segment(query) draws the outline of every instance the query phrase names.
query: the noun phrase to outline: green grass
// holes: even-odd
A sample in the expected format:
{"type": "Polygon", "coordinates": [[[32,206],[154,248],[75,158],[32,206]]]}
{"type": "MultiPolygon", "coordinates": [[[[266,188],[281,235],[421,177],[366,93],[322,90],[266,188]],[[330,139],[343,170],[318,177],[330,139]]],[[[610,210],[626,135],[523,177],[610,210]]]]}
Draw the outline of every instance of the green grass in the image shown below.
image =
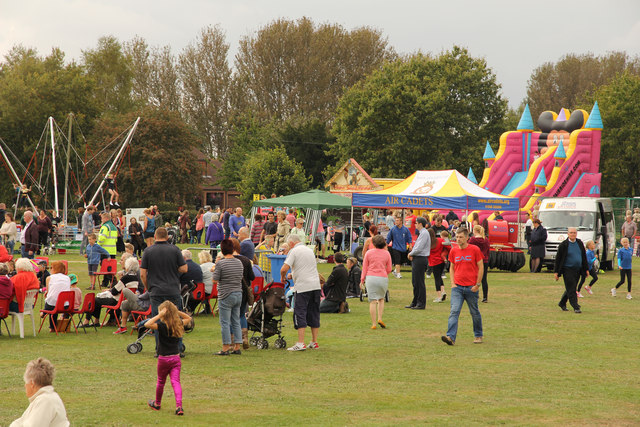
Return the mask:
{"type": "MultiPolygon", "coordinates": [[[[452,348],[439,341],[446,328],[450,304],[433,304],[433,279],[427,280],[428,306],[423,312],[404,309],[411,296],[410,271],[404,268],[404,279],[390,278],[390,300],[384,316],[388,329],[369,330],[368,303],[350,299],[351,314],[323,315],[320,335],[321,350],[293,353],[272,348],[260,351],[252,347],[241,356],[217,357],[211,354],[221,348],[218,318],[197,316],[195,331],[185,337],[187,352],[182,369],[185,418],[173,416],[174,401],[171,387],[167,384],[161,412],[152,412],[145,403],[154,396],[156,360],[152,357],[153,339],[145,338],[141,354],[129,355],[125,346],[135,340],[129,336],[113,336],[113,328],[59,336],[44,331],[35,338],[27,333],[25,339],[0,337],[0,369],[4,377],[0,384],[0,425],[7,425],[21,414],[29,403],[24,394],[22,375],[27,361],[40,356],[49,358],[57,367],[56,389],[65,403],[72,425],[268,425],[427,424],[450,425],[636,425],[640,422],[638,337],[639,300],[626,301],[623,288],[616,299],[607,294],[618,277],[617,272],[607,272],[594,287],[595,295],[582,298],[583,315],[560,311],[557,304],[564,287],[549,274],[490,272],[490,303],[481,305],[486,343],[474,346],[469,311],[463,307],[457,344],[452,348]]],[[[70,271],[79,274],[82,289],[88,285],[85,262],[70,262],[70,271]]],[[[285,336],[289,344],[296,342],[290,312],[285,315],[285,336]]],[[[327,274],[332,267],[323,263],[319,270],[327,274]]],[[[66,259],[80,261],[79,256],[69,255],[66,259]]]]}

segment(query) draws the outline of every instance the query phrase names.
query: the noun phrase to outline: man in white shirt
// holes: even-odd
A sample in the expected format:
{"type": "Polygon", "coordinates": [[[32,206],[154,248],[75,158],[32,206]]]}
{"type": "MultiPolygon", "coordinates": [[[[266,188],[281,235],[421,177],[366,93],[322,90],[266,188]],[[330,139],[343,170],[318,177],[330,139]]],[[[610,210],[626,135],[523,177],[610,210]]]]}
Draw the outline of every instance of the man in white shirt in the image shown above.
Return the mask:
{"type": "Polygon", "coordinates": [[[296,293],[294,311],[294,326],[298,333],[298,342],[288,351],[300,351],[319,348],[317,341],[320,324],[320,306],[321,288],[315,255],[312,250],[302,243],[299,235],[291,234],[286,238],[290,249],[280,273],[282,282],[286,281],[287,272],[291,269],[296,293]],[[309,345],[305,347],[304,340],[305,330],[307,326],[311,328],[312,340],[309,345]]]}
{"type": "Polygon", "coordinates": [[[205,211],[206,211],[203,216],[204,226],[204,230],[207,230],[208,227],[212,221],[213,213],[211,206],[206,206],[204,207],[205,211]]]}
{"type": "Polygon", "coordinates": [[[429,231],[426,227],[427,223],[426,219],[419,216],[416,220],[416,228],[419,234],[412,250],[407,257],[412,263],[412,273],[413,299],[410,305],[404,307],[411,309],[424,310],[426,305],[425,273],[428,263],[428,258],[430,254],[431,242],[429,231]]]}

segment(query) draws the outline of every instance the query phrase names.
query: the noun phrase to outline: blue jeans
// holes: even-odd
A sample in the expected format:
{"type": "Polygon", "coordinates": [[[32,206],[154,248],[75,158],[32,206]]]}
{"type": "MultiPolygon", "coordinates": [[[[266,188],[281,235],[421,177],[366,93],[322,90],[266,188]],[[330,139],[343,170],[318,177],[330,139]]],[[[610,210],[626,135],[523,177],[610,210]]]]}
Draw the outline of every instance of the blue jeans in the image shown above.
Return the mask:
{"type": "Polygon", "coordinates": [[[29,255],[29,252],[25,250],[25,245],[21,245],[21,254],[23,258],[33,259],[34,258],[34,254],[29,255]]]}
{"type": "Polygon", "coordinates": [[[15,240],[13,241],[8,241],[5,243],[5,247],[7,248],[9,254],[13,256],[13,253],[15,244],[15,240]]]}
{"type": "Polygon", "coordinates": [[[458,325],[458,320],[463,303],[463,301],[466,301],[473,321],[474,337],[483,337],[482,319],[478,307],[479,291],[473,292],[471,290],[471,286],[458,286],[451,289],[451,295],[450,299],[451,303],[451,309],[448,321],[448,328],[447,335],[454,341],[456,340],[458,325]]]}
{"type": "Polygon", "coordinates": [[[242,332],[240,324],[240,311],[242,299],[242,292],[238,291],[232,293],[225,298],[219,300],[219,319],[221,328],[222,342],[225,345],[231,345],[231,333],[233,333],[235,343],[240,344],[242,343],[242,332]]]}
{"type": "MultiPolygon", "coordinates": [[[[170,301],[174,303],[178,309],[178,310],[182,311],[182,299],[180,295],[173,296],[150,296],[150,301],[152,309],[151,317],[157,316],[158,312],[158,307],[165,301],[170,301]]],[[[158,346],[159,334],[155,332],[154,336],[156,341],[156,352],[158,346]]],[[[182,338],[179,338],[179,344],[181,350],[182,348],[182,338]]]]}

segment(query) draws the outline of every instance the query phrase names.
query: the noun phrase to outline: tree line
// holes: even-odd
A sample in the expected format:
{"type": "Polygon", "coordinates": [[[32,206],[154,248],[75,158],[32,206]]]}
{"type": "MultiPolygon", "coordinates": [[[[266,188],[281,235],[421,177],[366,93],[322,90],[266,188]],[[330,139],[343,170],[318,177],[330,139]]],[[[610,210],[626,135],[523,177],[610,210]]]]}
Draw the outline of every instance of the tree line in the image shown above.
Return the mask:
{"type": "MultiPolygon", "coordinates": [[[[0,136],[26,164],[41,136],[46,119],[51,115],[60,123],[72,111],[85,136],[89,152],[98,152],[139,116],[143,117],[126,162],[120,169],[118,184],[125,203],[146,204],[161,199],[174,203],[187,203],[198,193],[203,167],[195,161],[195,150],[224,161],[219,175],[222,186],[239,189],[247,202],[253,193],[284,194],[320,186],[346,158],[355,157],[373,176],[404,177],[417,169],[455,168],[464,173],[471,166],[478,172],[482,167],[481,154],[488,139],[496,150],[499,134],[515,128],[523,105],[528,102],[535,119],[541,110],[582,107],[589,111],[592,100],[598,99],[605,124],[602,156],[603,194],[637,194],[633,180],[620,180],[628,161],[634,163],[639,141],[636,122],[640,61],[620,51],[601,56],[572,54],[534,69],[527,85],[527,96],[520,109],[509,109],[493,70],[486,61],[457,46],[439,53],[398,54],[381,31],[367,26],[350,30],[336,24],[318,24],[307,18],[296,20],[278,19],[241,38],[237,53],[231,62],[225,32],[220,26],[204,27],[181,52],[174,52],[171,46],[150,46],[142,36],[123,42],[112,36],[102,37],[77,60],[68,61],[58,47],[45,56],[30,48],[16,44],[0,64],[0,136]]],[[[9,179],[0,183],[0,196],[5,198],[13,194],[9,179]]]]}

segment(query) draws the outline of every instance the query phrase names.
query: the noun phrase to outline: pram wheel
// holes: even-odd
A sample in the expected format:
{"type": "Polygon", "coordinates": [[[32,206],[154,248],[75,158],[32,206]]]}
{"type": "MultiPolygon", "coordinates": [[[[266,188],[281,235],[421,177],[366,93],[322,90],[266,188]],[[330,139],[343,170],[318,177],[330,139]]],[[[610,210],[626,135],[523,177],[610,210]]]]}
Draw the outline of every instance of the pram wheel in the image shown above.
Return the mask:
{"type": "MultiPolygon", "coordinates": [[[[127,352],[130,354],[135,354],[139,352],[140,350],[138,346],[138,343],[132,343],[127,346],[127,352]]],[[[141,345],[140,346],[141,348],[141,345]]]]}
{"type": "Polygon", "coordinates": [[[283,339],[285,338],[277,338],[274,343],[274,347],[277,349],[282,349],[286,347],[286,341],[283,339]]]}
{"type": "Polygon", "coordinates": [[[256,346],[260,340],[258,337],[251,337],[249,341],[251,345],[256,346]]]}
{"type": "Polygon", "coordinates": [[[268,349],[269,343],[268,345],[268,341],[265,339],[263,338],[259,340],[257,344],[257,348],[262,350],[263,349],[268,349]]]}
{"type": "Polygon", "coordinates": [[[143,347],[142,343],[139,342],[137,343],[136,344],[138,351],[139,352],[141,352],[143,348],[143,347]]]}

